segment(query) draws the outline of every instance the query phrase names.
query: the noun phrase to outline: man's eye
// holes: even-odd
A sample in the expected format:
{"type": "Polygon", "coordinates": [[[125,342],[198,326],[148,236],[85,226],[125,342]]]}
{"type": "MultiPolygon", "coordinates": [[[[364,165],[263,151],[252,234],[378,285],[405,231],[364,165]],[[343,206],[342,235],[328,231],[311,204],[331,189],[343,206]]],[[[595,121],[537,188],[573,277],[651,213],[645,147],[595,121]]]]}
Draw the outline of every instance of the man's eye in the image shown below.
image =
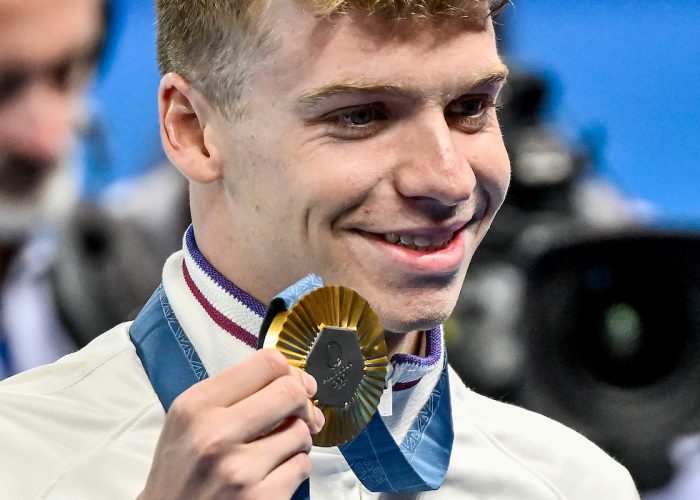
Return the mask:
{"type": "Polygon", "coordinates": [[[349,140],[369,138],[384,129],[388,123],[389,116],[380,103],[374,104],[359,105],[338,110],[328,114],[320,120],[330,127],[330,134],[336,138],[349,140]]]}
{"type": "Polygon", "coordinates": [[[461,107],[464,115],[468,116],[472,116],[480,114],[484,108],[484,104],[483,100],[479,99],[469,99],[467,100],[461,101],[461,107]]]}
{"type": "Polygon", "coordinates": [[[490,108],[495,108],[496,104],[490,96],[482,95],[476,95],[462,98],[451,103],[446,107],[445,112],[446,119],[457,127],[468,133],[475,133],[487,126],[491,119],[492,114],[488,112],[490,108]]]}
{"type": "Polygon", "coordinates": [[[338,120],[344,124],[352,126],[364,126],[383,117],[377,108],[372,106],[363,106],[344,110],[337,115],[338,120]]]}
{"type": "Polygon", "coordinates": [[[466,117],[472,117],[477,116],[483,112],[487,108],[488,104],[484,97],[474,97],[472,98],[468,98],[462,99],[452,104],[448,110],[450,113],[466,117]]]}

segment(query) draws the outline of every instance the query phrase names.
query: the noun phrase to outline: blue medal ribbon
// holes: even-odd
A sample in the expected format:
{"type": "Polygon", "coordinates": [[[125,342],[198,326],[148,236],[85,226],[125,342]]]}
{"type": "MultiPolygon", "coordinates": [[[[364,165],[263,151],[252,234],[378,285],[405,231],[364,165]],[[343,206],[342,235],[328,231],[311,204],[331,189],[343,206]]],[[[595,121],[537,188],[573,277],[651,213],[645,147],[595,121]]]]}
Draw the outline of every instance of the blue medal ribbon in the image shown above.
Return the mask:
{"type": "Polygon", "coordinates": [[[159,285],[130,327],[129,334],[153,388],[165,410],[167,412],[175,399],[194,384],[207,378],[208,374],[194,348],[178,322],[170,305],[162,285],[159,285]]]}
{"type": "MultiPolygon", "coordinates": [[[[357,477],[368,490],[376,492],[413,492],[435,490],[441,486],[448,468],[454,437],[452,423],[447,366],[445,361],[440,379],[400,445],[396,443],[379,414],[375,413],[368,425],[354,440],[338,447],[357,477]]],[[[209,377],[195,350],[176,318],[161,284],[156,290],[130,327],[130,336],[156,394],[167,412],[175,398],[194,384],[209,377]]],[[[304,294],[323,285],[321,279],[312,275],[284,291],[273,301],[265,322],[269,325],[269,317],[276,307],[278,312],[290,307],[304,294]]],[[[295,493],[293,500],[310,499],[308,478],[295,493]]]]}

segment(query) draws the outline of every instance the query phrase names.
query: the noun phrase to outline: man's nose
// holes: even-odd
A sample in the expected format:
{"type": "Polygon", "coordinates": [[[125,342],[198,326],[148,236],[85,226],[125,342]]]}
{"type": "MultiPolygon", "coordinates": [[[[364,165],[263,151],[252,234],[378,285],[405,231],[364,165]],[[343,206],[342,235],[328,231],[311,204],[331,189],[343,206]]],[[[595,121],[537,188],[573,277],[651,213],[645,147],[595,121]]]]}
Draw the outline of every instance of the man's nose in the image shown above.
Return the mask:
{"type": "Polygon", "coordinates": [[[469,198],[476,187],[476,179],[474,171],[457,141],[463,133],[450,128],[442,113],[436,110],[426,112],[416,118],[405,138],[405,151],[395,177],[396,188],[406,198],[432,200],[442,205],[452,207],[469,198]]]}
{"type": "Polygon", "coordinates": [[[71,135],[74,131],[76,124],[76,102],[75,97],[72,93],[63,91],[43,82],[38,82],[30,87],[12,103],[7,111],[2,113],[2,122],[0,126],[0,138],[4,149],[9,149],[15,154],[46,161],[52,161],[59,157],[66,147],[71,135]]]}

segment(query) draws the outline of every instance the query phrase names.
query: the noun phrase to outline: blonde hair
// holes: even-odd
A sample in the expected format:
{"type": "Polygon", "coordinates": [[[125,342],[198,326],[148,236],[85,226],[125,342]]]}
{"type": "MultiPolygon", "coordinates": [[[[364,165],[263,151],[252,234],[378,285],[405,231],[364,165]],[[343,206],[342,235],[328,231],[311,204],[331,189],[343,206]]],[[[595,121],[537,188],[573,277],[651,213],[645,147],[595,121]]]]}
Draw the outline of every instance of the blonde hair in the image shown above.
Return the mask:
{"type": "MultiPolygon", "coordinates": [[[[240,100],[246,80],[251,73],[255,62],[263,58],[270,47],[269,33],[263,28],[261,19],[265,6],[265,0],[156,0],[157,18],[157,54],[161,74],[175,72],[181,75],[203,94],[227,116],[231,117],[237,113],[236,104],[240,100]]],[[[309,0],[314,13],[320,17],[328,17],[351,10],[360,10],[389,19],[399,19],[413,17],[456,17],[468,19],[473,16],[476,8],[488,4],[489,15],[493,16],[502,10],[511,0],[309,0]]]]}

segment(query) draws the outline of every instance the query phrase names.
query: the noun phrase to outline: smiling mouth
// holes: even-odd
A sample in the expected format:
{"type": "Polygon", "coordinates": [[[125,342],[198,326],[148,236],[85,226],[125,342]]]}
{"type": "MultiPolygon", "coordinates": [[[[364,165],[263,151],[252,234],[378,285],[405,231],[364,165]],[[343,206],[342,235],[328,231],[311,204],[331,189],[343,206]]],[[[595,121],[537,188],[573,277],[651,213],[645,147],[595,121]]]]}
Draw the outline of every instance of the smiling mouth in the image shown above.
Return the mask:
{"type": "Polygon", "coordinates": [[[469,226],[472,221],[456,229],[435,231],[431,234],[426,232],[419,234],[408,232],[397,232],[375,233],[360,231],[364,235],[381,242],[393,246],[423,253],[429,253],[438,252],[447,248],[464,229],[469,226]]]}
{"type": "Polygon", "coordinates": [[[415,251],[426,252],[433,252],[445,249],[453,239],[456,233],[457,232],[435,236],[428,236],[393,233],[388,233],[381,235],[376,235],[386,242],[397,246],[410,249],[415,251]]]}

